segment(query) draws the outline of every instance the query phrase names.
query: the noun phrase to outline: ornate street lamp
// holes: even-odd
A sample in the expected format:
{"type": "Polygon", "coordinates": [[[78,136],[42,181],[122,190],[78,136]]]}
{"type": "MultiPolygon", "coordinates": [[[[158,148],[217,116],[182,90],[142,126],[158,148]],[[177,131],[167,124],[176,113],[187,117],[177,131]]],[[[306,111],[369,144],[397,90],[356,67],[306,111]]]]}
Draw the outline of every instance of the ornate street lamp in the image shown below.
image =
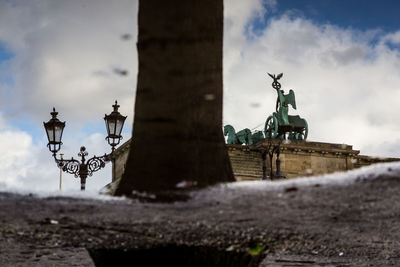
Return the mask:
{"type": "Polygon", "coordinates": [[[106,125],[108,136],[105,138],[112,147],[112,151],[114,151],[116,144],[117,146],[122,138],[121,133],[124,123],[126,116],[122,116],[118,111],[119,106],[115,100],[115,104],[112,107],[115,109],[108,115],[106,114],[104,118],[106,125]]]}
{"type": "MultiPolygon", "coordinates": [[[[77,178],[79,177],[81,181],[81,190],[85,190],[86,178],[102,168],[104,168],[106,163],[113,159],[114,161],[113,154],[116,144],[117,146],[122,138],[121,133],[126,116],[122,116],[118,111],[119,106],[115,100],[115,105],[113,105],[114,110],[111,114],[105,116],[105,120],[108,134],[106,139],[112,148],[112,152],[109,154],[105,154],[100,157],[94,156],[86,161],[86,157],[88,153],[83,145],[77,155],[82,158],[80,162],[72,157],[71,159],[67,160],[62,158],[57,158],[57,152],[61,149],[62,142],[61,142],[63,130],[65,126],[65,122],[59,121],[57,117],[58,114],[53,107],[53,112],[49,113],[53,116],[48,122],[44,122],[44,126],[49,142],[47,146],[52,153],[57,164],[62,171],[72,174],[77,178]]],[[[115,171],[113,168],[113,175],[115,175],[115,171]]]]}
{"type": "Polygon", "coordinates": [[[60,150],[62,143],[61,141],[63,130],[65,126],[65,122],[62,122],[57,118],[58,112],[55,111],[55,108],[53,108],[53,112],[51,112],[52,117],[46,124],[44,121],[44,125],[48,139],[49,142],[47,146],[52,153],[55,154],[60,150]]]}

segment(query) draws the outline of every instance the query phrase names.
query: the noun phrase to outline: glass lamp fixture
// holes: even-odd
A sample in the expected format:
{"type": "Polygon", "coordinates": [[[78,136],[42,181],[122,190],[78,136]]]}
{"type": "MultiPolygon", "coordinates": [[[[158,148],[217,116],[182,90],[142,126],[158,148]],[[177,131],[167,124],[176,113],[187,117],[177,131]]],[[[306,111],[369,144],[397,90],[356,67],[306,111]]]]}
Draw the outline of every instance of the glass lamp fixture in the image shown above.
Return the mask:
{"type": "Polygon", "coordinates": [[[48,122],[44,122],[44,125],[46,132],[48,140],[48,145],[47,145],[50,151],[54,154],[56,154],[60,149],[62,144],[61,140],[62,138],[62,134],[65,126],[65,122],[62,122],[57,118],[58,112],[56,112],[55,108],[53,108],[53,112],[50,113],[52,117],[48,122]]]}
{"type": "Polygon", "coordinates": [[[111,147],[112,145],[112,151],[114,151],[115,147],[115,146],[119,144],[122,138],[121,134],[122,130],[126,117],[126,116],[121,115],[118,111],[119,106],[120,107],[115,100],[115,103],[112,107],[115,109],[108,115],[106,114],[104,118],[108,134],[106,138],[106,139],[111,147]]]}

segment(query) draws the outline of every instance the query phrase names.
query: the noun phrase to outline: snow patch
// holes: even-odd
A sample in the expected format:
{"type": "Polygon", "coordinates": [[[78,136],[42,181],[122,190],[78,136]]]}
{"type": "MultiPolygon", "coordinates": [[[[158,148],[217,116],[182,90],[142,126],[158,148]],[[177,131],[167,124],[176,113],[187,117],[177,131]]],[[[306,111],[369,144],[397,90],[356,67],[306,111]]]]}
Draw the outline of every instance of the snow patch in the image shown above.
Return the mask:
{"type": "Polygon", "coordinates": [[[0,187],[0,192],[5,193],[9,193],[21,195],[26,195],[33,196],[39,198],[65,197],[66,198],[86,199],[90,199],[104,201],[114,201],[131,202],[131,200],[125,197],[117,197],[109,195],[100,194],[99,192],[91,191],[78,191],[74,190],[66,191],[55,191],[33,190],[28,190],[28,189],[9,186],[1,182],[0,187]]]}
{"type": "Polygon", "coordinates": [[[394,163],[380,163],[344,172],[339,172],[311,177],[302,177],[291,179],[272,181],[246,181],[227,184],[228,188],[236,189],[261,190],[275,190],[289,187],[300,186],[329,185],[345,185],[353,183],[356,179],[374,179],[379,176],[395,172],[400,173],[400,162],[396,162],[394,163]]]}
{"type": "MultiPolygon", "coordinates": [[[[248,194],[259,191],[277,191],[284,190],[288,188],[296,188],[319,185],[348,185],[360,179],[365,180],[375,179],[382,175],[395,173],[400,174],[400,162],[392,163],[380,163],[345,172],[341,172],[311,177],[302,177],[291,179],[272,181],[245,181],[221,184],[216,185],[205,189],[191,192],[190,194],[193,200],[203,200],[207,201],[214,200],[219,201],[223,200],[228,201],[233,197],[237,197],[241,194],[248,194]]],[[[65,197],[81,199],[92,199],[106,201],[116,201],[133,202],[133,200],[123,197],[118,197],[102,194],[92,191],[43,191],[23,189],[7,185],[4,182],[0,184],[0,192],[13,193],[23,195],[32,195],[39,198],[60,197],[65,197]]],[[[134,195],[143,194],[148,198],[155,198],[150,194],[136,192],[132,192],[134,195]]]]}
{"type": "Polygon", "coordinates": [[[344,172],[337,172],[318,176],[308,177],[302,177],[290,179],[271,181],[272,180],[248,181],[243,181],[216,185],[202,190],[196,191],[191,193],[191,197],[196,200],[213,201],[230,201],[231,198],[235,198],[241,195],[250,194],[255,192],[276,191],[281,191],[290,188],[297,188],[314,186],[319,185],[340,185],[345,186],[353,183],[357,180],[371,180],[383,175],[396,173],[400,174],[400,162],[389,163],[380,163],[344,172]]]}

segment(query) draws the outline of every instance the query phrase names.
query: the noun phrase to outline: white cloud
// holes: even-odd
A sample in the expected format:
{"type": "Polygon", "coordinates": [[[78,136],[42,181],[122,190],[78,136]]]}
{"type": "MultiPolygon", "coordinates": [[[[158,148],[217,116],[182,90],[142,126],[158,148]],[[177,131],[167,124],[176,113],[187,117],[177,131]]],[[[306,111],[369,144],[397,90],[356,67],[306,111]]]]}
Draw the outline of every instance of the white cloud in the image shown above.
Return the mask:
{"type": "Polygon", "coordinates": [[[0,184],[3,183],[10,185],[17,186],[21,186],[21,178],[26,177],[27,169],[31,167],[32,163],[30,160],[31,156],[34,161],[34,153],[31,152],[32,138],[27,134],[22,132],[2,131],[0,133],[0,149],[2,152],[0,155],[0,167],[1,171],[0,184]]]}
{"type": "MultiPolygon", "coordinates": [[[[0,189],[18,189],[34,191],[57,191],[59,187],[60,172],[51,154],[48,150],[44,141],[34,145],[31,137],[28,133],[14,129],[8,128],[0,131],[0,162],[0,168],[1,172],[0,181],[0,189]]],[[[111,163],[108,163],[105,168],[100,170],[87,178],[86,185],[86,190],[98,192],[101,188],[111,181],[111,163]]],[[[102,134],[96,133],[87,137],[84,141],[88,153],[87,160],[94,156],[102,156],[105,152],[109,153],[110,149],[104,141],[102,134]]],[[[72,157],[80,161],[78,154],[81,144],[78,140],[67,139],[60,152],[64,154],[64,159],[69,159],[72,157]]],[[[62,174],[62,191],[80,191],[80,182],[79,178],[75,178],[73,174],[63,173],[62,174]]]]}
{"type": "Polygon", "coordinates": [[[82,123],[97,118],[106,111],[110,110],[114,100],[118,99],[123,113],[128,114],[131,122],[133,111],[132,107],[134,90],[136,84],[137,58],[135,45],[137,32],[137,1],[123,0],[115,2],[103,0],[99,1],[63,1],[41,0],[39,1],[0,1],[0,25],[8,25],[0,28],[0,39],[15,53],[15,57],[11,61],[15,86],[9,99],[4,103],[12,103],[12,113],[17,115],[28,112],[39,122],[54,105],[70,118],[82,123]],[[128,71],[128,75],[124,77],[113,72],[116,67],[128,71]],[[124,40],[120,37],[124,34],[129,34],[134,37],[129,40],[124,40]]]}
{"type": "Polygon", "coordinates": [[[385,41],[389,42],[393,44],[398,44],[396,45],[400,44],[400,31],[396,31],[398,32],[387,34],[383,40],[384,41],[385,41]]]}
{"type": "MultiPolygon", "coordinates": [[[[116,1],[99,0],[82,2],[77,0],[65,1],[41,0],[27,2],[22,0],[0,1],[0,30],[0,42],[14,54],[13,58],[0,66],[0,77],[6,77],[12,74],[13,84],[0,84],[1,106],[0,127],[0,149],[2,153],[2,160],[0,164],[1,180],[9,186],[32,189],[58,190],[59,171],[46,146],[45,135],[38,137],[36,131],[42,127],[42,121],[47,121],[50,117],[49,113],[54,105],[57,109],[60,120],[67,121],[67,126],[64,132],[62,152],[65,158],[78,158],[77,154],[81,145],[85,145],[89,153],[89,157],[111,151],[104,138],[106,134],[105,128],[102,134],[96,132],[98,125],[104,126],[103,115],[111,112],[115,99],[121,105],[120,112],[128,117],[125,128],[131,128],[133,116],[133,102],[136,83],[137,67],[136,39],[137,33],[137,1],[126,0],[116,1]],[[28,113],[31,125],[24,125],[28,113]],[[23,125],[25,130],[19,130],[16,125],[23,125]],[[121,38],[128,33],[133,38],[121,38]],[[30,131],[34,124],[39,127],[30,131]],[[126,70],[128,75],[120,75],[126,70]]],[[[87,190],[98,190],[111,180],[111,170],[108,166],[87,179],[87,190]]],[[[63,173],[63,190],[80,190],[79,181],[70,174],[63,173]]]]}
{"type": "MultiPolygon", "coordinates": [[[[384,41],[393,40],[397,33],[386,35],[373,31],[363,32],[340,28],[330,25],[319,25],[303,18],[295,18],[284,15],[270,21],[262,33],[247,39],[242,34],[236,38],[242,41],[240,46],[229,42],[232,37],[225,42],[225,56],[224,61],[225,73],[224,80],[225,84],[224,123],[234,125],[237,130],[254,127],[263,123],[267,117],[275,108],[276,94],[271,86],[272,79],[267,76],[267,72],[275,73],[284,72],[281,84],[286,91],[291,88],[295,90],[298,110],[291,110],[290,114],[298,114],[309,121],[309,139],[315,141],[346,143],[352,144],[364,154],[387,156],[400,156],[398,152],[389,149],[383,150],[379,144],[392,140],[400,130],[400,108],[397,103],[400,98],[400,57],[398,51],[387,46],[384,41]],[[372,38],[379,38],[377,44],[373,45],[372,38]],[[253,103],[260,103],[259,107],[253,103]]],[[[248,15],[247,21],[254,19],[248,15]]]]}

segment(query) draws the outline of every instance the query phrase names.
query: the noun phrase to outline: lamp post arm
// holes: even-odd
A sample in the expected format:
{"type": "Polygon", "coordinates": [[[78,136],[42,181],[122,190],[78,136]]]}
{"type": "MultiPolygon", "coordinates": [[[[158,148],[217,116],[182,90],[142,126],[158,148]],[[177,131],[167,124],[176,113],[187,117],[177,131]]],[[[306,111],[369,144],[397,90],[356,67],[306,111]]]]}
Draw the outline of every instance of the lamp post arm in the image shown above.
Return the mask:
{"type": "Polygon", "coordinates": [[[79,161],[73,158],[69,159],[61,159],[63,158],[58,159],[56,155],[57,154],[53,154],[55,161],[60,169],[63,171],[74,175],[76,178],[79,177],[80,163],[79,161]]]}
{"type": "Polygon", "coordinates": [[[95,156],[94,156],[88,160],[86,164],[88,169],[88,175],[91,176],[92,176],[93,172],[95,172],[105,167],[106,163],[109,163],[107,162],[111,161],[111,157],[112,153],[108,154],[104,154],[104,155],[99,157],[95,156]]]}

